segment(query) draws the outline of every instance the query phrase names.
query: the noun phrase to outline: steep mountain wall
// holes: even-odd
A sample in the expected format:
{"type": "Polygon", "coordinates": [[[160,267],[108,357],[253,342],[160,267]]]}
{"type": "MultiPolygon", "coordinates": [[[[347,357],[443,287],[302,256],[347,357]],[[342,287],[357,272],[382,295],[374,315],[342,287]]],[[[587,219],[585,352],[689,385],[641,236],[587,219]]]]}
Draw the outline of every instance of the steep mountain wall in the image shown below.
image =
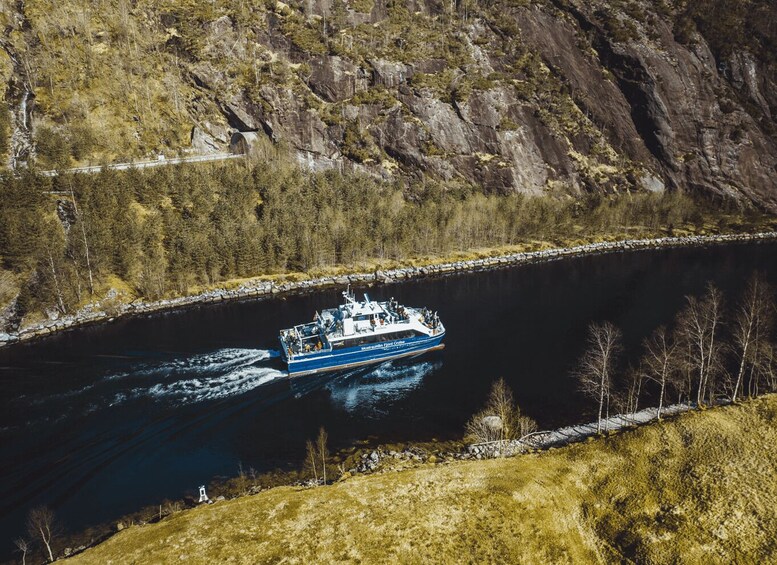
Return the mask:
{"type": "Polygon", "coordinates": [[[775,50],[777,7],[762,1],[711,0],[691,3],[681,1],[483,0],[381,0],[227,1],[31,0],[12,2],[2,2],[3,49],[10,61],[5,98],[14,115],[14,150],[21,158],[36,154],[41,166],[59,166],[191,149],[193,128],[197,151],[227,145],[232,132],[253,130],[289,150],[298,162],[312,168],[358,169],[388,178],[438,179],[452,185],[478,185],[486,191],[567,194],[677,189],[731,196],[777,210],[777,100],[775,50]],[[30,151],[20,124],[22,102],[29,113],[36,146],[30,151]]]}

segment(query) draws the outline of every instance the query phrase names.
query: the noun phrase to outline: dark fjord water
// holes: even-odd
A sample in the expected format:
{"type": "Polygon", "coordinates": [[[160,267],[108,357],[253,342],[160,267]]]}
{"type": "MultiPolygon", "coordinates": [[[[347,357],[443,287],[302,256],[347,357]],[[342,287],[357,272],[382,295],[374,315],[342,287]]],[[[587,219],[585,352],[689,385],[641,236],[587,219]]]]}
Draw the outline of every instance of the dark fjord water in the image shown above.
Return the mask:
{"type": "Polygon", "coordinates": [[[315,436],[320,425],[327,429],[334,450],[370,436],[380,441],[460,438],[465,420],[481,406],[494,379],[504,376],[524,410],[545,429],[591,417],[591,407],[581,399],[569,374],[583,348],[587,325],[593,320],[610,320],[623,329],[627,348],[634,355],[641,340],[657,326],[670,321],[688,293],[702,293],[705,282],[711,279],[731,296],[740,291],[750,273],[757,268],[777,283],[777,244],[753,244],[711,248],[644,252],[572,259],[553,263],[371,288],[373,299],[397,298],[400,302],[438,310],[448,330],[445,350],[410,361],[385,364],[370,370],[289,380],[268,353],[277,347],[277,330],[310,319],[314,311],[339,303],[339,292],[331,291],[271,301],[222,304],[71,332],[40,342],[0,351],[0,555],[9,555],[12,537],[22,532],[26,510],[41,503],[51,506],[68,529],[76,530],[194,490],[217,475],[236,475],[239,463],[260,470],[297,465],[303,457],[305,440],[315,436]]]}

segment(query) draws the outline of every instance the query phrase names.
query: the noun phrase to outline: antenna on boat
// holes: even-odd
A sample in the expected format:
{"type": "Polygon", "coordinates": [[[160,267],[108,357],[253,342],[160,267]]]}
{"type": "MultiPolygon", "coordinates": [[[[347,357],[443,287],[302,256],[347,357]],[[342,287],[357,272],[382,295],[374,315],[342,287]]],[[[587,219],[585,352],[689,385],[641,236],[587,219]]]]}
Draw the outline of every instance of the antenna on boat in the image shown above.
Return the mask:
{"type": "Polygon", "coordinates": [[[353,303],[355,303],[355,296],[352,292],[350,288],[350,283],[342,294],[346,300],[346,304],[353,303]]]}

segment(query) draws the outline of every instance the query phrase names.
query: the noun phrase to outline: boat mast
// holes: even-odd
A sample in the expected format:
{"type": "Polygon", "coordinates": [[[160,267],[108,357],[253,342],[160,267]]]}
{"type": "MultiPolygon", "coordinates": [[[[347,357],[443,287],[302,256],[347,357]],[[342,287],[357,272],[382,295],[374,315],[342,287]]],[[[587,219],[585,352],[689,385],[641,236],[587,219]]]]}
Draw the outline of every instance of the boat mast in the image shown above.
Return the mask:
{"type": "Polygon", "coordinates": [[[355,303],[355,294],[351,291],[350,287],[350,283],[342,294],[346,301],[346,305],[356,304],[355,303]]]}

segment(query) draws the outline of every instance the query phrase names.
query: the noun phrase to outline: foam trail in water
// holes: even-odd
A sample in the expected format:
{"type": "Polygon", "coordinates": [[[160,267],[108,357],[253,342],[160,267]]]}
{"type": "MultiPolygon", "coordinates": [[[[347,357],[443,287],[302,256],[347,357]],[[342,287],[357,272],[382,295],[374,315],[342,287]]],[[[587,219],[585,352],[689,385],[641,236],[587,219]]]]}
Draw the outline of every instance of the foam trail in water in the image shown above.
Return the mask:
{"type": "Polygon", "coordinates": [[[148,394],[158,399],[169,399],[181,404],[188,404],[205,401],[225,398],[245,393],[276,378],[286,376],[286,372],[266,367],[241,367],[222,375],[181,380],[174,382],[157,384],[148,389],[148,394]]]}
{"type": "Polygon", "coordinates": [[[225,398],[244,393],[286,373],[266,366],[261,366],[261,362],[272,358],[272,351],[256,349],[222,349],[216,351],[173,360],[152,365],[146,364],[128,372],[106,377],[106,381],[127,378],[138,378],[147,385],[116,393],[110,405],[121,404],[130,399],[149,396],[159,400],[168,400],[180,404],[186,404],[225,398]]]}
{"type": "Polygon", "coordinates": [[[129,371],[107,376],[104,380],[116,380],[128,377],[136,377],[184,374],[188,375],[195,374],[217,372],[271,358],[273,354],[273,350],[234,348],[228,348],[159,363],[143,364],[136,367],[129,371]]]}
{"type": "Polygon", "coordinates": [[[404,364],[396,365],[391,362],[383,364],[365,374],[352,378],[339,379],[329,385],[333,401],[349,412],[368,408],[370,413],[383,413],[381,405],[401,398],[420,385],[425,377],[438,370],[442,365],[441,361],[412,364],[404,364]]]}

